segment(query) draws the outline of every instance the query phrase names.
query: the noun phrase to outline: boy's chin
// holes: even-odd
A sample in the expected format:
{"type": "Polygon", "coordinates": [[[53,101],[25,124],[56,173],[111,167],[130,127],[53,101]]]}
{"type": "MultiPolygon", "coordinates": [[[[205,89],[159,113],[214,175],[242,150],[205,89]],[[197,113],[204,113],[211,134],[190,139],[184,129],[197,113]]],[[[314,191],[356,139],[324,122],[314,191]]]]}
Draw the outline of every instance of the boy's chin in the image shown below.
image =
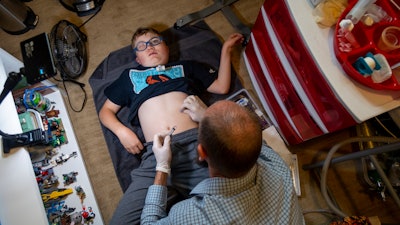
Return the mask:
{"type": "Polygon", "coordinates": [[[141,66],[148,67],[157,67],[158,66],[168,64],[160,61],[159,62],[149,63],[148,63],[141,66]]]}

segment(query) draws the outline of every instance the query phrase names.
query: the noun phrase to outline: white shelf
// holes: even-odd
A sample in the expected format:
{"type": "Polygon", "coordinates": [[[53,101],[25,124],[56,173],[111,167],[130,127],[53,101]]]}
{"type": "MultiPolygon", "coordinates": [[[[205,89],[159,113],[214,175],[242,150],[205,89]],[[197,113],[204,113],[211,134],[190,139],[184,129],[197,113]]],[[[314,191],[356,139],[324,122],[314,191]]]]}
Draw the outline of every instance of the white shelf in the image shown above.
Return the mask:
{"type": "MultiPolygon", "coordinates": [[[[10,225],[29,224],[49,224],[47,218],[45,209],[43,205],[42,199],[36,179],[29,153],[25,148],[13,148],[9,154],[3,154],[1,138],[0,139],[0,184],[1,188],[0,195],[0,224],[10,225]]],[[[96,201],[93,191],[75,135],[71,122],[60,91],[56,88],[52,88],[54,92],[44,95],[55,103],[55,109],[60,111],[59,117],[62,121],[69,142],[60,146],[58,150],[58,154],[62,153],[66,155],[74,152],[78,153],[76,157],[70,159],[62,164],[53,167],[54,172],[58,177],[59,184],[56,188],[69,188],[73,189],[73,193],[67,196],[65,203],[68,207],[75,208],[75,212],[79,212],[83,210],[83,205],[87,210],[90,206],[95,215],[92,225],[103,225],[102,216],[96,201]],[[72,172],[79,172],[74,183],[64,186],[63,175],[72,172]],[[77,185],[81,186],[86,195],[82,203],[75,190],[77,185]]],[[[0,129],[4,132],[10,134],[15,134],[23,132],[22,131],[12,95],[10,93],[0,106],[0,129]]],[[[20,61],[0,48],[0,90],[2,91],[8,73],[12,71],[18,71],[23,65],[20,61]]],[[[47,85],[47,81],[43,82],[47,85]]]]}

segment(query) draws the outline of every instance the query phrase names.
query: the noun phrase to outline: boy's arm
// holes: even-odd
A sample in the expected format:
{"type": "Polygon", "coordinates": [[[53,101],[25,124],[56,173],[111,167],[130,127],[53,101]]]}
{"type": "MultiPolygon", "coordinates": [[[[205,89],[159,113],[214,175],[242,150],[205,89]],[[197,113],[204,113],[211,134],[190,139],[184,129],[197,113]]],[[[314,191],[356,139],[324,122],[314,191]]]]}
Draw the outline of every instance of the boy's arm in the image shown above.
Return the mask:
{"type": "Polygon", "coordinates": [[[137,136],[134,132],[119,121],[116,114],[121,108],[119,105],[115,104],[108,99],[107,99],[99,113],[99,118],[103,125],[113,132],[119,139],[121,143],[127,151],[133,154],[138,154],[143,149],[143,145],[137,136]]]}
{"type": "Polygon", "coordinates": [[[235,33],[231,35],[230,36],[226,42],[224,43],[221,51],[220,64],[218,72],[218,76],[216,80],[208,87],[207,91],[213,93],[221,94],[225,94],[228,93],[230,87],[231,79],[231,53],[232,49],[235,45],[240,44],[244,41],[244,36],[238,33],[235,33]]]}

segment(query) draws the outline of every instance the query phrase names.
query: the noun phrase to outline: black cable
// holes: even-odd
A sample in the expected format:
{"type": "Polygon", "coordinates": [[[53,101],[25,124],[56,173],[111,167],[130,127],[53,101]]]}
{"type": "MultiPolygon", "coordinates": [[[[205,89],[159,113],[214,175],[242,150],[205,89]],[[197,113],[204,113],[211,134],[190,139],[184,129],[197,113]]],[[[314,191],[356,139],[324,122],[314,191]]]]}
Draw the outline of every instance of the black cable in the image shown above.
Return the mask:
{"type": "Polygon", "coordinates": [[[57,77],[53,77],[51,78],[58,82],[62,82],[63,84],[64,89],[66,93],[68,101],[68,105],[69,104],[71,109],[75,112],[81,112],[86,104],[87,100],[87,93],[85,89],[84,90],[85,84],[71,79],[66,78],[61,75],[61,80],[56,78],[57,77]],[[66,85],[65,84],[66,82],[70,82],[79,86],[80,86],[81,89],[84,95],[84,98],[81,106],[79,109],[75,109],[72,105],[70,98],[70,96],[66,85]]]}
{"type": "Polygon", "coordinates": [[[85,84],[79,82],[74,80],[68,79],[63,79],[62,81],[64,88],[65,89],[68,101],[69,104],[71,109],[75,112],[81,112],[85,106],[87,101],[87,94],[85,89],[84,88],[85,84]],[[81,107],[78,109],[76,109],[72,106],[70,98],[68,91],[68,90],[65,84],[66,82],[70,82],[79,86],[84,94],[84,98],[81,107]]]}
{"type": "Polygon", "coordinates": [[[80,29],[82,27],[87,23],[99,13],[102,7],[102,5],[98,7],[100,8],[89,18],[78,27],[80,29]]]}

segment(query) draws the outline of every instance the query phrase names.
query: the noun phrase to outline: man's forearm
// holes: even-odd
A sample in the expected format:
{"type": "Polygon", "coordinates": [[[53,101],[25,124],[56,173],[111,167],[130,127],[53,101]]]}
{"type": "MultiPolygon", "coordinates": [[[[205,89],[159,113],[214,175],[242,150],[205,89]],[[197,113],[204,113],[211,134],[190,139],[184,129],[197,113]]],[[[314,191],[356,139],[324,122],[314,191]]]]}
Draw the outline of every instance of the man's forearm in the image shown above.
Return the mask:
{"type": "Polygon", "coordinates": [[[168,174],[164,172],[158,171],[156,171],[156,173],[154,181],[154,185],[159,185],[166,186],[167,184],[167,182],[168,174]]]}
{"type": "Polygon", "coordinates": [[[156,173],[154,181],[154,185],[150,186],[147,194],[145,204],[142,212],[141,219],[141,224],[152,224],[161,219],[167,216],[166,208],[167,204],[167,186],[166,188],[167,182],[168,174],[160,171],[156,171],[156,173]]]}

